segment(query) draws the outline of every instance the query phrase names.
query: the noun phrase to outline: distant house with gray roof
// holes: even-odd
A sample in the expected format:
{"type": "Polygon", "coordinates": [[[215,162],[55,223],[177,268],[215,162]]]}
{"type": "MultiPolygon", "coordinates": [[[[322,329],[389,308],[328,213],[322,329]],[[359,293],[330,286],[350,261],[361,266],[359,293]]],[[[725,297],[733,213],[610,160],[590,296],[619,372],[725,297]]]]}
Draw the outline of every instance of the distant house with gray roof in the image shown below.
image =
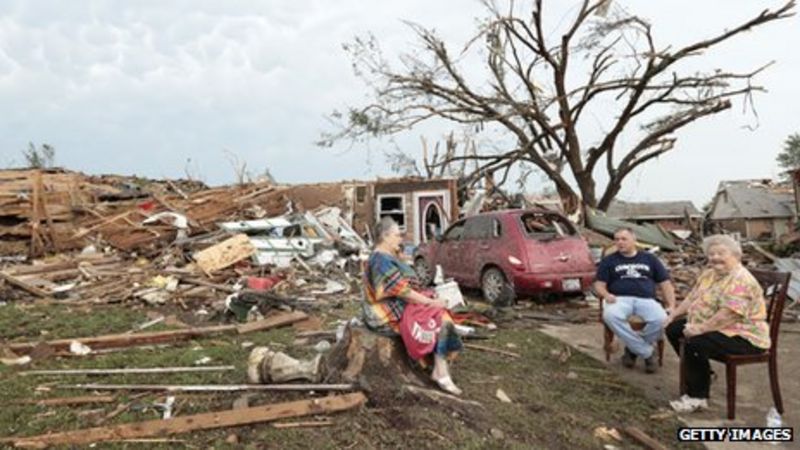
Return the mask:
{"type": "Polygon", "coordinates": [[[606,216],[638,224],[647,223],[657,224],[668,230],[687,229],[691,228],[687,223],[687,219],[694,221],[700,221],[703,215],[691,201],[640,202],[612,201],[606,212],[606,216]]]}
{"type": "Polygon", "coordinates": [[[768,179],[753,179],[747,180],[721,181],[712,202],[706,219],[716,230],[739,233],[743,238],[757,240],[774,240],[792,230],[796,215],[795,202],[791,186],[780,185],[768,179]]]}

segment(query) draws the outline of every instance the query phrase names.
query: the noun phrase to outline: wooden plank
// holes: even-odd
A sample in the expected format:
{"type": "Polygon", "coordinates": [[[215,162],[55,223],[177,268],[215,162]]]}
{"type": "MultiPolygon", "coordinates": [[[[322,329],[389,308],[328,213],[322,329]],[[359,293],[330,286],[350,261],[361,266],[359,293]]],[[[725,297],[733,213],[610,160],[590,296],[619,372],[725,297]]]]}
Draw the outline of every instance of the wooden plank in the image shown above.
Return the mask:
{"type": "Polygon", "coordinates": [[[11,275],[4,272],[0,271],[0,279],[4,280],[10,284],[26,291],[39,297],[49,297],[50,293],[44,290],[29,284],[11,275]]]}
{"type": "MultiPolygon", "coordinates": [[[[88,346],[94,350],[101,349],[138,346],[172,342],[200,337],[208,335],[236,331],[241,334],[287,325],[306,318],[307,314],[297,311],[272,316],[259,321],[241,325],[234,324],[143,333],[128,333],[90,337],[86,337],[59,339],[45,342],[56,351],[68,351],[71,343],[76,341],[88,346]]],[[[27,354],[41,342],[6,343],[8,348],[16,353],[27,354]]]]}
{"type": "Polygon", "coordinates": [[[290,422],[276,423],[272,425],[275,428],[281,429],[290,428],[319,427],[323,427],[336,425],[333,421],[327,420],[325,421],[310,421],[290,422]]]}
{"type": "Polygon", "coordinates": [[[628,435],[640,444],[651,450],[668,450],[668,447],[667,447],[654,439],[638,428],[634,426],[627,426],[623,429],[628,435]]]}
{"type": "Polygon", "coordinates": [[[168,385],[146,384],[106,384],[92,383],[90,384],[60,385],[59,388],[67,389],[86,390],[125,391],[152,391],[175,392],[229,392],[252,391],[348,391],[355,389],[355,385],[351,384],[241,384],[219,385],[168,385]]]}
{"type": "Polygon", "coordinates": [[[75,239],[81,238],[102,227],[118,220],[126,217],[135,211],[133,210],[128,210],[124,212],[104,219],[98,223],[88,228],[77,231],[71,238],[75,239]]]}
{"type": "Polygon", "coordinates": [[[760,254],[768,259],[772,262],[776,262],[779,258],[775,255],[762,248],[761,246],[754,242],[748,242],[748,245],[760,254]]]}
{"type": "MultiPolygon", "coordinates": [[[[45,342],[56,351],[68,351],[71,342],[77,341],[93,349],[130,347],[185,340],[208,335],[233,331],[237,329],[237,325],[222,325],[216,326],[156,332],[131,334],[120,334],[89,337],[59,339],[45,342]]],[[[23,343],[10,343],[6,346],[14,352],[29,353],[40,342],[25,342],[23,343]]]]}
{"type": "Polygon", "coordinates": [[[19,401],[14,403],[29,404],[34,404],[44,406],[80,405],[102,403],[112,403],[116,401],[115,397],[111,395],[94,395],[90,396],[67,397],[61,398],[39,399],[28,399],[19,401]]]}
{"type": "Polygon", "coordinates": [[[308,318],[307,314],[300,311],[293,311],[293,312],[282,314],[281,315],[268,317],[264,319],[240,325],[237,328],[238,333],[241,334],[269,329],[287,325],[304,320],[308,318]]]}
{"type": "Polygon", "coordinates": [[[517,358],[521,357],[521,355],[517,353],[512,352],[498,349],[486,346],[474,344],[464,344],[464,347],[471,349],[479,350],[481,351],[499,354],[506,356],[517,358]]]}
{"type": "Polygon", "coordinates": [[[83,257],[77,257],[70,261],[50,263],[51,264],[27,265],[22,265],[9,267],[7,271],[16,276],[33,275],[45,273],[47,274],[69,270],[73,270],[77,268],[81,262],[86,262],[97,268],[102,266],[114,264],[121,262],[121,258],[117,256],[88,258],[85,256],[83,257]]]}
{"type": "Polygon", "coordinates": [[[103,375],[126,374],[153,374],[176,373],[216,372],[235,370],[235,366],[229,365],[224,366],[188,367],[166,367],[144,368],[101,369],[74,369],[52,370],[35,370],[23,371],[18,374],[25,376],[30,375],[103,375]]]}
{"type": "Polygon", "coordinates": [[[345,395],[267,405],[236,410],[220,411],[173,418],[164,420],[154,420],[111,426],[94,428],[27,437],[0,439],[0,442],[11,443],[17,446],[81,445],[112,440],[145,438],[155,436],[160,437],[194,431],[262,423],[281,419],[331,413],[353,409],[365,403],[367,399],[363,393],[353,393],[345,395]]]}
{"type": "Polygon", "coordinates": [[[222,242],[194,254],[194,258],[200,268],[207,274],[227,267],[256,253],[256,249],[245,234],[238,234],[222,242]]]}

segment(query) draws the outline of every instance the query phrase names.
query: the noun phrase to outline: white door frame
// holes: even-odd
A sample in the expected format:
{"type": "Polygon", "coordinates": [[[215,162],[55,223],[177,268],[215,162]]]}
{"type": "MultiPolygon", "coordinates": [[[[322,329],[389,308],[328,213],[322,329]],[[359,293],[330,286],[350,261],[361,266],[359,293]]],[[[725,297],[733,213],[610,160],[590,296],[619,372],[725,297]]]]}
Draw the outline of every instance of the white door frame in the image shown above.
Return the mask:
{"type": "Polygon", "coordinates": [[[413,233],[414,245],[419,245],[422,241],[421,231],[425,231],[419,229],[421,215],[423,212],[419,210],[419,199],[422,197],[433,197],[437,196],[442,197],[442,232],[449,226],[452,221],[451,217],[450,192],[449,190],[432,190],[430,191],[415,191],[412,196],[413,206],[413,218],[414,224],[413,233]]]}

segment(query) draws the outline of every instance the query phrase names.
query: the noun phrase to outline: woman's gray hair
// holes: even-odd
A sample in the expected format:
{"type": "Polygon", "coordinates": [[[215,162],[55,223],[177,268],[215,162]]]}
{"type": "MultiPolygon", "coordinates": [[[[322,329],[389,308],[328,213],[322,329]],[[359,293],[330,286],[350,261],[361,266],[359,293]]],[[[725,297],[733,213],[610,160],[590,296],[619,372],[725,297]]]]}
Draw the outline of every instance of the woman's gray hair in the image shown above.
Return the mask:
{"type": "Polygon", "coordinates": [[[743,254],[740,244],[732,237],[728,235],[718,234],[704,238],[702,245],[704,254],[708,254],[710,247],[715,246],[723,246],[736,256],[740,260],[743,254]]]}
{"type": "Polygon", "coordinates": [[[388,216],[385,216],[375,225],[374,232],[375,245],[382,243],[392,230],[397,229],[399,230],[399,226],[395,220],[388,216]]]}

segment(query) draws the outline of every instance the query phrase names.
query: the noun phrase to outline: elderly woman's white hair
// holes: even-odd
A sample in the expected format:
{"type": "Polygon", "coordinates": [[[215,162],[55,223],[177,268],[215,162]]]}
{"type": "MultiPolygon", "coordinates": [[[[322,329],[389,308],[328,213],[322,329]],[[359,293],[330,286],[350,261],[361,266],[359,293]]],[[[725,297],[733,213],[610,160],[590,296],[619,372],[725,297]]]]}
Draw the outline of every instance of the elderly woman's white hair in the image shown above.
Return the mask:
{"type": "Polygon", "coordinates": [[[375,226],[374,230],[374,234],[375,244],[379,244],[383,242],[386,237],[395,229],[399,229],[398,223],[388,216],[384,216],[375,226]]]}
{"type": "Polygon", "coordinates": [[[713,246],[721,246],[727,249],[740,260],[742,257],[742,249],[739,243],[729,235],[718,234],[704,238],[702,245],[704,254],[708,255],[709,249],[713,246]]]}

